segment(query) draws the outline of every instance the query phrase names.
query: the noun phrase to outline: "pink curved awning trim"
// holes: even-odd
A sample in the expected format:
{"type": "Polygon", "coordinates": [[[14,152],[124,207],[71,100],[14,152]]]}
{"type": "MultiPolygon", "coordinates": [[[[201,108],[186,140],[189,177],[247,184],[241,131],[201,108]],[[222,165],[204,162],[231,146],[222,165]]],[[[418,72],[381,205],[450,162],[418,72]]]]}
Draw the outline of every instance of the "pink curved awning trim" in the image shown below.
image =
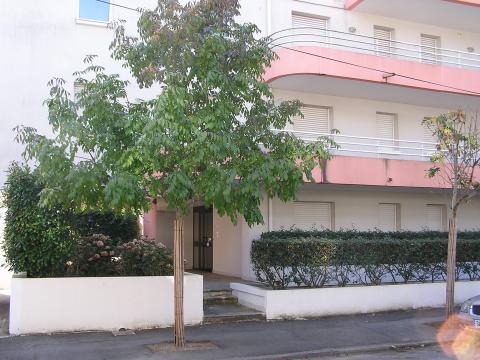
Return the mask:
{"type": "Polygon", "coordinates": [[[325,48],[318,46],[292,46],[293,49],[370,68],[380,69],[385,72],[379,72],[335,61],[297,52],[280,47],[277,51],[279,57],[265,73],[264,78],[265,82],[271,82],[276,79],[292,75],[318,75],[380,83],[386,83],[413,88],[471,95],[477,96],[472,93],[423,82],[398,76],[391,76],[387,79],[383,78],[383,74],[404,74],[410,77],[469,91],[480,94],[480,71],[467,70],[448,66],[426,64],[392,58],[335,49],[325,48]]]}

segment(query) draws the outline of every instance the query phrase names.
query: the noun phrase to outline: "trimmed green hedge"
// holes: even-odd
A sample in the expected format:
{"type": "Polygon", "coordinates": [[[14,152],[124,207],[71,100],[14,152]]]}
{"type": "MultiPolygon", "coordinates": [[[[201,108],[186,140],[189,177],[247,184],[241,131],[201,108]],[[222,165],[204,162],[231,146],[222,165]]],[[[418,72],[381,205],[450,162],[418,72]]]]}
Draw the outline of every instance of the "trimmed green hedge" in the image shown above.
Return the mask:
{"type": "MultiPolygon", "coordinates": [[[[256,277],[261,282],[275,289],[282,289],[293,286],[321,287],[327,285],[345,286],[353,284],[376,285],[394,282],[422,282],[446,279],[447,234],[440,232],[389,232],[325,231],[306,231],[295,230],[264,233],[259,240],[252,242],[251,259],[256,277]]],[[[472,280],[480,280],[480,232],[464,232],[459,234],[457,249],[457,277],[472,280]]]]}

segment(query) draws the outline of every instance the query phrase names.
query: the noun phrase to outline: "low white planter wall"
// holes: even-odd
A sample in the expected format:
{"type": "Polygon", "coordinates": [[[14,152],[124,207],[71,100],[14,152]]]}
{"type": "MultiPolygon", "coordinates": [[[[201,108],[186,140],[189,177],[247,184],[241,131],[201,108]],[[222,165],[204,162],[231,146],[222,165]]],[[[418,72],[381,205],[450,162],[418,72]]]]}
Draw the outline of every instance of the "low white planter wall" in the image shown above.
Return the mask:
{"type": "MultiPolygon", "coordinates": [[[[163,276],[159,277],[113,277],[57,278],[12,278],[10,310],[10,334],[42,333],[97,330],[117,330],[121,328],[135,329],[173,326],[174,322],[174,283],[173,276],[163,276]]],[[[203,319],[203,276],[194,274],[186,274],[184,284],[184,318],[187,325],[200,324],[203,319]]]]}
{"type": "MultiPolygon", "coordinates": [[[[272,290],[232,282],[231,286],[234,295],[238,297],[240,304],[251,307],[263,312],[267,319],[302,318],[336,315],[359,314],[386,311],[412,309],[431,307],[441,307],[445,305],[445,299],[446,283],[401,284],[395,285],[338,287],[332,288],[272,290]]],[[[469,298],[480,294],[480,281],[475,281],[456,282],[455,299],[456,303],[461,303],[469,298]]]]}

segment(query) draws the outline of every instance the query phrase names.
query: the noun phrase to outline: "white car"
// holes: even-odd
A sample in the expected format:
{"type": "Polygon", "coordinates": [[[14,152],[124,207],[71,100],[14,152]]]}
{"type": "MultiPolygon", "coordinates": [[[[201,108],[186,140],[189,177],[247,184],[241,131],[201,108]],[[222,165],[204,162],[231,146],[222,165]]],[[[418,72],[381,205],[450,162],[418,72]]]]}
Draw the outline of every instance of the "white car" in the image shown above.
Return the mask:
{"type": "Polygon", "coordinates": [[[475,328],[480,330],[480,296],[476,296],[464,302],[461,307],[459,315],[460,319],[462,323],[469,327],[475,328]]]}

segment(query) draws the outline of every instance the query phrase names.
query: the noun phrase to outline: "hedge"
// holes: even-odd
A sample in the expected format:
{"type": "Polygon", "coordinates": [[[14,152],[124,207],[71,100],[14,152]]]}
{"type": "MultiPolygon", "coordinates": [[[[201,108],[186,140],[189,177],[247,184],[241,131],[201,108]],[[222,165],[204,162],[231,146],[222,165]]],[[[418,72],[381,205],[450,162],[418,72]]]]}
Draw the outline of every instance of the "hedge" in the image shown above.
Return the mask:
{"type": "MultiPolygon", "coordinates": [[[[379,285],[383,283],[412,282],[422,282],[442,280],[446,279],[447,234],[440,232],[389,232],[325,231],[305,231],[296,230],[265,233],[257,240],[252,243],[251,260],[257,280],[275,289],[282,289],[292,286],[321,287],[326,285],[343,286],[356,284],[371,285],[379,285]]],[[[472,280],[480,280],[480,232],[465,232],[459,234],[457,249],[457,278],[472,280]]]]}
{"type": "MultiPolygon", "coordinates": [[[[8,169],[7,179],[2,189],[3,204],[7,209],[5,217],[4,239],[1,245],[2,249],[5,253],[6,263],[9,269],[18,272],[27,272],[29,277],[55,277],[72,275],[71,270],[66,264],[77,258],[82,239],[97,234],[102,234],[110,238],[113,246],[119,246],[138,238],[139,232],[136,216],[132,215],[117,215],[112,212],[87,212],[79,214],[65,209],[64,207],[46,208],[39,205],[40,194],[43,188],[36,173],[27,167],[13,162],[8,169]]],[[[155,262],[163,255],[163,250],[158,250],[155,254],[155,262]]],[[[143,242],[146,251],[152,250],[149,244],[143,242]]],[[[75,275],[83,276],[82,272],[75,275]]],[[[148,269],[144,272],[152,272],[148,269]]]]}

